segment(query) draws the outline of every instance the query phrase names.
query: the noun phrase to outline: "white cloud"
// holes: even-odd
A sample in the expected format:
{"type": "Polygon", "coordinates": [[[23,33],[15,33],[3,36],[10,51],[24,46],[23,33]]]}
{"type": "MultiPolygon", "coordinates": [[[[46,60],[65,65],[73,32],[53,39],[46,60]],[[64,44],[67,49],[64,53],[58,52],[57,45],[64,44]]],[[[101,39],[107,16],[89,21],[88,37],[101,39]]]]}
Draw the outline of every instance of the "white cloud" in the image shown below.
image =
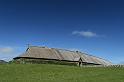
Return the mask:
{"type": "Polygon", "coordinates": [[[9,61],[13,59],[13,58],[18,56],[22,54],[24,52],[25,48],[25,47],[11,46],[0,46],[0,60],[4,60],[9,61]]]}
{"type": "Polygon", "coordinates": [[[90,31],[73,31],[72,33],[73,35],[77,35],[90,38],[91,37],[96,37],[100,36],[95,33],[90,31]]]}
{"type": "Polygon", "coordinates": [[[15,50],[11,47],[3,47],[1,48],[0,49],[0,54],[12,54],[14,51],[15,50]]]}

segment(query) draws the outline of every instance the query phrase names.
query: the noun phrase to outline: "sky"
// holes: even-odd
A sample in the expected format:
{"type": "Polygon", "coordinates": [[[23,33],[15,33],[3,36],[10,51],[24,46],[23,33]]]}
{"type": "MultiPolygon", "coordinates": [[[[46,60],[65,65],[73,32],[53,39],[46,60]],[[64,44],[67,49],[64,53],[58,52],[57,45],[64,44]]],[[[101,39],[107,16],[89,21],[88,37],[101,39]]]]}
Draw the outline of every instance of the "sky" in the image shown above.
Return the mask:
{"type": "Polygon", "coordinates": [[[124,40],[124,1],[122,0],[0,0],[0,59],[5,60],[11,60],[12,58],[24,53],[27,47],[27,43],[33,46],[46,46],[55,48],[59,48],[73,50],[79,50],[86,53],[106,59],[110,61],[115,64],[119,64],[124,63],[124,48],[123,44],[124,40]]]}

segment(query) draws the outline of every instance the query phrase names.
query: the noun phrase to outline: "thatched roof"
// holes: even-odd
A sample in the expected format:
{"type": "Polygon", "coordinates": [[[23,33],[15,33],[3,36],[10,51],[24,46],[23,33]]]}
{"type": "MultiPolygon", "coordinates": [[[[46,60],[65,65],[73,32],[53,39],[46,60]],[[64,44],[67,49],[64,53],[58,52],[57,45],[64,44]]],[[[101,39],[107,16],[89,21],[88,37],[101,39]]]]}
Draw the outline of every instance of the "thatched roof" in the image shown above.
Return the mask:
{"type": "Polygon", "coordinates": [[[51,48],[43,47],[32,46],[28,48],[25,53],[21,55],[18,57],[17,57],[13,59],[23,58],[27,58],[25,57],[30,58],[36,58],[51,59],[60,60],[71,61],[75,61],[73,62],[79,61],[80,57],[81,58],[83,62],[91,63],[96,64],[107,65],[111,65],[111,63],[110,62],[100,58],[94,56],[88,55],[84,53],[75,51],[71,51],[62,49],[51,48]]]}

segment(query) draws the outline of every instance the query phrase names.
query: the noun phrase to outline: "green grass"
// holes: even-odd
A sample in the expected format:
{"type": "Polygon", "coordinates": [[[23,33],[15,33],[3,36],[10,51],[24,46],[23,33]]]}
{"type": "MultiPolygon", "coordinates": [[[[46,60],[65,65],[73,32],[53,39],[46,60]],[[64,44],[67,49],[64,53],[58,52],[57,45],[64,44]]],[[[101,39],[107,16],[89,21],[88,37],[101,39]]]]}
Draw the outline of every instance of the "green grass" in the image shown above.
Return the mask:
{"type": "Polygon", "coordinates": [[[0,82],[124,82],[124,68],[107,68],[97,67],[99,68],[93,67],[82,67],[82,68],[74,66],[55,65],[43,64],[9,64],[5,65],[0,65],[0,82]]]}

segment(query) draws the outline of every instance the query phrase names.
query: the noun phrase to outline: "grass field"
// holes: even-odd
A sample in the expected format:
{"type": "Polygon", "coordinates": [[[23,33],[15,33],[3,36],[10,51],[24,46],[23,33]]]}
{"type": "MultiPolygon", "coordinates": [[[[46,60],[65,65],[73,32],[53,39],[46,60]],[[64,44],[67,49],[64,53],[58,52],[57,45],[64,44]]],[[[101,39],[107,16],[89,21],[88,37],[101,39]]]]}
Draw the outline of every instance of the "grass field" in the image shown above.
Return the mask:
{"type": "Polygon", "coordinates": [[[0,65],[0,82],[124,82],[124,68],[106,68],[98,67],[100,68],[92,67],[82,67],[82,68],[74,66],[55,65],[43,64],[25,64],[9,64],[7,65],[0,65]]]}

